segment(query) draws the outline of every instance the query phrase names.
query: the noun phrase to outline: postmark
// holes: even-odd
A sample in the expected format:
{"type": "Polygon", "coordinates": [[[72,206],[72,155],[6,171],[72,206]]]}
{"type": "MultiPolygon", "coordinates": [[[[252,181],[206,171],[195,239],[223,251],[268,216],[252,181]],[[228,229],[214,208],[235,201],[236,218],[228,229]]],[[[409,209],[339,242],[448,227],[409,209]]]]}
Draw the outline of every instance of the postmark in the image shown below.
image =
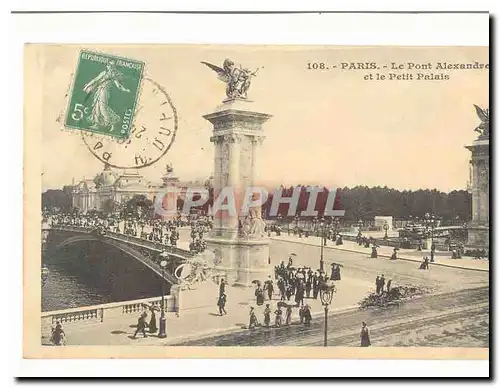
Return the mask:
{"type": "Polygon", "coordinates": [[[136,116],[131,128],[129,137],[117,139],[100,135],[90,132],[82,131],[81,136],[89,151],[102,162],[112,167],[122,169],[137,169],[150,166],[162,158],[168,151],[174,143],[178,126],[178,120],[177,111],[164,87],[148,77],[144,77],[141,94],[135,112],[136,116]]]}
{"type": "Polygon", "coordinates": [[[119,139],[128,139],[130,134],[136,113],[136,107],[143,76],[144,62],[133,59],[124,58],[112,55],[82,50],[80,54],[67,109],[64,124],[68,128],[105,135],[119,139]]]}

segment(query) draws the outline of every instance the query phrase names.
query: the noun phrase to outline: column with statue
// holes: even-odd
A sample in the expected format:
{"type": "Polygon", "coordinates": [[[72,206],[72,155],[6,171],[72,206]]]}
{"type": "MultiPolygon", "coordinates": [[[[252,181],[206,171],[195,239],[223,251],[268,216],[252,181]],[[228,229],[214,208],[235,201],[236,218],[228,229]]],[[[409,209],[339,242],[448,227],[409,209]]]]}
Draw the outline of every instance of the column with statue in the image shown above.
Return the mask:
{"type": "Polygon", "coordinates": [[[474,130],[480,134],[475,141],[470,145],[465,147],[471,152],[471,180],[469,189],[472,195],[472,219],[468,226],[467,231],[468,234],[467,247],[489,251],[489,147],[489,136],[490,132],[489,119],[489,109],[484,109],[474,104],[477,114],[482,123],[474,130]]]}
{"type": "Polygon", "coordinates": [[[218,211],[214,216],[214,227],[211,234],[206,240],[208,248],[214,252],[216,268],[224,274],[229,284],[233,285],[248,286],[255,280],[266,280],[271,270],[268,262],[270,241],[264,232],[265,225],[260,208],[251,207],[246,215],[241,213],[241,205],[246,188],[258,185],[258,172],[259,152],[265,137],[263,125],[272,116],[254,109],[254,103],[248,99],[247,95],[252,79],[258,73],[245,68],[237,67],[231,60],[226,59],[221,67],[205,62],[201,62],[217,73],[218,78],[226,84],[226,97],[213,112],[202,116],[213,125],[212,141],[215,147],[214,174],[214,199],[224,188],[234,191],[236,214],[231,214],[227,211],[218,211]]]}

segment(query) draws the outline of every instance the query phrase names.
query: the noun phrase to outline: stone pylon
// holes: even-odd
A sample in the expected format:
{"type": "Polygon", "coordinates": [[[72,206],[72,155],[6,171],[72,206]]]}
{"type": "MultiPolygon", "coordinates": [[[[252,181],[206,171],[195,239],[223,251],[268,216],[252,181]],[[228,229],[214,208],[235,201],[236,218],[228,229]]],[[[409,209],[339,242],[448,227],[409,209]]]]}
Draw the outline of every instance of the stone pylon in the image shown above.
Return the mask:
{"type": "Polygon", "coordinates": [[[489,133],[488,136],[481,136],[466,148],[471,151],[471,158],[470,162],[471,166],[470,191],[472,195],[472,220],[468,226],[468,239],[467,244],[469,247],[485,249],[489,250],[489,164],[490,160],[489,155],[489,133]]]}
{"type": "Polygon", "coordinates": [[[270,242],[268,238],[262,235],[248,235],[242,236],[240,228],[241,224],[240,212],[243,195],[247,187],[252,187],[258,184],[259,158],[259,152],[265,137],[262,126],[272,115],[258,112],[252,109],[252,103],[246,100],[234,99],[227,99],[212,113],[202,116],[213,125],[213,133],[211,139],[215,146],[214,186],[214,199],[225,187],[233,190],[236,200],[236,214],[231,214],[227,211],[218,211],[214,216],[214,227],[211,234],[207,239],[207,245],[215,254],[215,261],[217,269],[225,274],[229,284],[247,286],[254,280],[266,280],[270,272],[270,267],[268,263],[270,242]]]}

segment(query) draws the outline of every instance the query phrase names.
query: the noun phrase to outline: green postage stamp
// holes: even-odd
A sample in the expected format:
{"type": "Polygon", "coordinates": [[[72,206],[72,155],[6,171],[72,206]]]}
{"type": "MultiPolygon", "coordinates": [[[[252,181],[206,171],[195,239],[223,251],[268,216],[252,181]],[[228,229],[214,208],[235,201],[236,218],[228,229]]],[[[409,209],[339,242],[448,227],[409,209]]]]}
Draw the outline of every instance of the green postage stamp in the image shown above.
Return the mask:
{"type": "Polygon", "coordinates": [[[65,127],[88,131],[123,139],[128,139],[133,121],[143,73],[144,63],[139,61],[105,54],[86,51],[81,51],[74,79],[73,86],[65,118],[65,127]]]}

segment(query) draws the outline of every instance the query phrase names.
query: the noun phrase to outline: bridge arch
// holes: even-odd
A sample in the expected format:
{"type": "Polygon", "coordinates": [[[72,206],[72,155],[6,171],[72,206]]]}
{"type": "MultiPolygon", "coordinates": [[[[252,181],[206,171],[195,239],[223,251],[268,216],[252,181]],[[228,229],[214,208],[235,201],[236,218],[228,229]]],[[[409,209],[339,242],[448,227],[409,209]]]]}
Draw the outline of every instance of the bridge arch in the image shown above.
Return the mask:
{"type": "MultiPolygon", "coordinates": [[[[174,276],[173,271],[176,267],[176,265],[173,266],[172,272],[162,270],[158,263],[141,252],[131,244],[105,235],[101,236],[91,233],[79,233],[69,237],[63,236],[62,241],[56,242],[56,243],[52,251],[56,252],[65,247],[68,247],[80,242],[89,242],[96,241],[115,248],[136,260],[140,262],[154,272],[160,277],[162,277],[169,283],[173,285],[178,283],[178,279],[174,276]]],[[[168,253],[174,260],[179,261],[185,260],[185,257],[174,253],[168,253]]],[[[161,252],[150,248],[150,251],[158,254],[161,252]]],[[[58,231],[52,231],[52,233],[57,232],[58,231]]],[[[67,231],[62,233],[67,234],[67,231]]]]}

